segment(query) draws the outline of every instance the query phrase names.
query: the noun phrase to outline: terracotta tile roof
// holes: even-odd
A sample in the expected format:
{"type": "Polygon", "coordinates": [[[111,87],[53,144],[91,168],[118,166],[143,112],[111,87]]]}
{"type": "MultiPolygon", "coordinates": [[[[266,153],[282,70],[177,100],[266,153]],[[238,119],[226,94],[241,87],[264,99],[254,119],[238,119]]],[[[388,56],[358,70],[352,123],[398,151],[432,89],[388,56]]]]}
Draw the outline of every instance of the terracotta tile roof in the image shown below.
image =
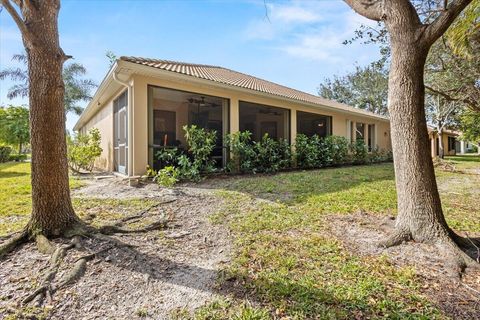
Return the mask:
{"type": "Polygon", "coordinates": [[[315,104],[321,106],[327,106],[336,108],[345,111],[372,116],[383,119],[388,119],[387,117],[378,115],[367,111],[349,106],[335,101],[329,100],[268,81],[252,76],[228,69],[218,66],[188,63],[165,60],[141,58],[139,57],[121,56],[120,60],[151,67],[167,71],[174,72],[198,78],[212,81],[224,84],[270,94],[277,96],[315,104]]]}

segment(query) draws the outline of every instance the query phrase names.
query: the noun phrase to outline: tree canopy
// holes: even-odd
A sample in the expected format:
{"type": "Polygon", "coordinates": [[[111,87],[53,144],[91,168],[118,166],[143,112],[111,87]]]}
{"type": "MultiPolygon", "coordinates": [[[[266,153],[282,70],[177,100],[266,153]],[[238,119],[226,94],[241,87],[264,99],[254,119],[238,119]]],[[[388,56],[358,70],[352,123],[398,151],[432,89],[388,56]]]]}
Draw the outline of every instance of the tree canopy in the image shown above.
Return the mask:
{"type": "Polygon", "coordinates": [[[10,106],[0,108],[0,141],[6,144],[18,146],[18,153],[22,153],[22,148],[25,144],[29,142],[30,137],[29,128],[29,109],[24,106],[10,106]]]}
{"type": "Polygon", "coordinates": [[[388,114],[387,105],[388,79],[388,70],[385,66],[384,60],[380,60],[372,63],[364,67],[357,65],[354,71],[342,76],[334,76],[332,79],[326,78],[324,82],[320,84],[318,91],[319,95],[325,98],[333,100],[375,113],[384,115],[388,114]]]}

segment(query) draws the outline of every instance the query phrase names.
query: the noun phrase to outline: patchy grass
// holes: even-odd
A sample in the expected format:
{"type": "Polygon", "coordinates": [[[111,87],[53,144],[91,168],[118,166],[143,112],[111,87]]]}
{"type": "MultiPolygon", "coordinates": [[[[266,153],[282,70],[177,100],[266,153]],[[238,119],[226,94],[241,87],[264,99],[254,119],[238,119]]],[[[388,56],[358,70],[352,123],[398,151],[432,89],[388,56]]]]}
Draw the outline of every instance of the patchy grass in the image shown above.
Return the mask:
{"type": "Polygon", "coordinates": [[[480,156],[475,154],[465,154],[467,155],[450,156],[446,156],[445,159],[453,164],[454,164],[457,170],[472,169],[480,169],[480,156]]]}
{"type": "MultiPolygon", "coordinates": [[[[7,163],[0,163],[0,203],[2,204],[0,207],[0,236],[19,230],[25,225],[31,212],[31,197],[30,164],[26,162],[22,163],[12,162],[7,163]]],[[[83,185],[82,181],[72,178],[70,178],[70,188],[77,188],[83,185]]]]}
{"type": "MultiPolygon", "coordinates": [[[[268,319],[275,318],[302,319],[351,319],[362,318],[415,319],[440,319],[447,318],[420,293],[420,282],[412,267],[397,268],[385,257],[360,257],[351,253],[338,241],[329,235],[326,221],[329,215],[352,214],[361,210],[380,215],[396,214],[396,196],[392,163],[371,166],[360,166],[247,177],[221,182],[223,190],[216,192],[227,204],[227,209],[212,216],[212,222],[227,221],[235,236],[237,249],[234,260],[228,268],[224,285],[234,287],[231,300],[211,304],[202,309],[195,315],[194,319],[220,319],[231,318],[245,303],[242,298],[245,294],[253,304],[248,306],[258,313],[269,311],[264,317],[244,318],[236,316],[236,319],[268,319]],[[239,290],[245,290],[241,296],[234,293],[239,290]]],[[[479,189],[480,175],[453,173],[438,171],[437,178],[445,212],[449,224],[458,230],[474,232],[480,232],[479,189]]],[[[461,157],[450,160],[458,162],[459,167],[468,166],[461,157]]]]}

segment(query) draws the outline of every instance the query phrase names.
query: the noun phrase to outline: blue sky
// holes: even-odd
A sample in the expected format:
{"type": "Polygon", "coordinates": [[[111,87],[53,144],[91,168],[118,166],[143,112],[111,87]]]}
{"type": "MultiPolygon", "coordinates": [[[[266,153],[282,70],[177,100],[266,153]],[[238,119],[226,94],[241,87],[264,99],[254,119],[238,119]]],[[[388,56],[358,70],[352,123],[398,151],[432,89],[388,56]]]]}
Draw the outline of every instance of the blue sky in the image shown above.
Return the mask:
{"type": "MultiPolygon", "coordinates": [[[[59,21],[60,39],[63,50],[88,69],[87,77],[100,83],[108,69],[108,61],[104,54],[109,49],[118,56],[127,55],[218,65],[249,74],[307,92],[316,94],[319,83],[325,78],[352,70],[356,64],[364,65],[380,57],[377,48],[359,43],[345,46],[342,42],[353,37],[355,29],[363,23],[371,23],[353,12],[349,7],[340,0],[324,1],[266,1],[266,8],[263,1],[197,1],[191,0],[175,1],[63,0],[59,21]]],[[[20,34],[10,16],[3,10],[0,14],[0,69],[17,65],[11,61],[11,56],[23,50],[20,34]]],[[[12,83],[3,80],[0,84],[0,105],[27,103],[26,99],[8,100],[5,95],[12,83]]],[[[72,129],[77,117],[69,114],[66,127],[72,129]]]]}

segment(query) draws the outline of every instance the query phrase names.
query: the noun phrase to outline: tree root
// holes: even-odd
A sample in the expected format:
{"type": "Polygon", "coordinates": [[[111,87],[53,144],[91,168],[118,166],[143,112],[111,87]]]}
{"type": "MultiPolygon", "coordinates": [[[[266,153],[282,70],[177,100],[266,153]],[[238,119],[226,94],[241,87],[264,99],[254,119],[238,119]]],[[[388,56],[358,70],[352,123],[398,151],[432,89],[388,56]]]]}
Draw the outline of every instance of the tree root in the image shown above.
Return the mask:
{"type": "Polygon", "coordinates": [[[14,235],[4,243],[5,244],[0,245],[0,258],[2,258],[6,255],[14,250],[18,246],[28,241],[29,237],[29,234],[26,228],[24,230],[14,235]]]}
{"type": "Polygon", "coordinates": [[[412,237],[410,233],[406,231],[402,230],[395,230],[393,234],[386,239],[378,243],[379,246],[385,248],[389,248],[411,240],[412,240],[412,237]]]}
{"type": "Polygon", "coordinates": [[[164,217],[144,227],[135,229],[128,229],[124,228],[125,223],[142,218],[149,210],[167,202],[163,202],[152,206],[145,210],[137,214],[125,217],[117,221],[113,224],[95,228],[81,221],[79,221],[62,235],[71,239],[69,244],[57,246],[51,243],[44,234],[39,233],[32,236],[31,231],[27,227],[21,232],[10,237],[4,244],[0,246],[0,258],[11,252],[19,245],[26,242],[30,239],[34,238],[38,249],[42,253],[51,255],[48,268],[43,274],[40,286],[23,299],[22,303],[26,304],[36,301],[37,305],[41,305],[46,298],[50,300],[53,294],[60,289],[76,282],[84,275],[87,267],[87,263],[98,255],[115,247],[133,247],[133,245],[127,244],[110,236],[116,234],[122,234],[143,233],[167,227],[168,220],[164,217]],[[83,250],[84,248],[81,243],[81,237],[90,237],[111,243],[111,245],[96,252],[85,254],[76,259],[73,263],[73,267],[60,278],[57,281],[57,275],[65,257],[68,251],[72,249],[83,250]]]}

